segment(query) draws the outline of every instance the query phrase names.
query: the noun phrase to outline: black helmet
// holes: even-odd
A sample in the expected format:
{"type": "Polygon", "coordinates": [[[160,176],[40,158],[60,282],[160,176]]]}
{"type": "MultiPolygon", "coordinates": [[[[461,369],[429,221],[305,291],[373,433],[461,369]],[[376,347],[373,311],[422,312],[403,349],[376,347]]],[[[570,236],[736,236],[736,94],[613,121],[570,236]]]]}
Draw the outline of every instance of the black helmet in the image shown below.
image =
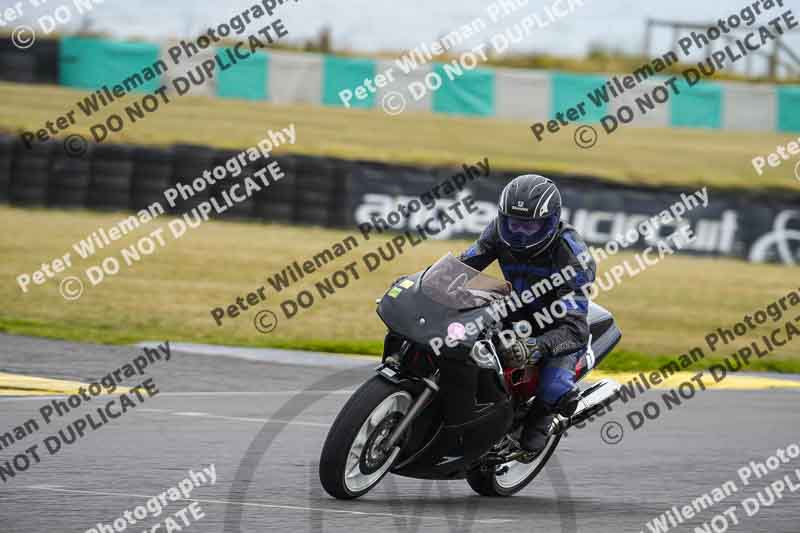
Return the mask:
{"type": "Polygon", "coordinates": [[[500,196],[497,221],[499,237],[514,252],[536,255],[548,247],[556,236],[561,215],[562,200],[559,190],[551,180],[539,175],[528,174],[516,177],[504,188],[500,196]]]}

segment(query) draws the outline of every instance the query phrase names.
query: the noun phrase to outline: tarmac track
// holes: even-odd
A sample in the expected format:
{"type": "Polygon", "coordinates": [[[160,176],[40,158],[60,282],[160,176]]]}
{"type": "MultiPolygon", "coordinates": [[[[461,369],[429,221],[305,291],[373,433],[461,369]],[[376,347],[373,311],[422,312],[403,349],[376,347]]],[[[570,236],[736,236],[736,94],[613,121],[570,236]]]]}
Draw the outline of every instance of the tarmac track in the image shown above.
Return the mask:
{"type": "MultiPolygon", "coordinates": [[[[374,361],[263,350],[256,358],[177,352],[173,345],[172,358],[147,369],[161,392],[113,421],[0,484],[0,533],[86,532],[101,522],[106,524],[187,477],[187,472],[215,464],[217,484],[196,488],[190,497],[200,503],[205,516],[182,530],[196,532],[326,531],[369,532],[441,531],[650,532],[646,524],[673,506],[680,507],[732,479],[740,491],[669,531],[690,531],[800,467],[800,457],[744,487],[736,471],[752,460],[762,460],[800,439],[797,390],[707,391],[633,432],[624,415],[659,397],[662,391],[653,391],[565,438],[543,476],[515,497],[502,499],[479,498],[464,481],[432,482],[389,476],[366,497],[352,502],[337,501],[324,494],[317,477],[318,458],[327,430],[349,393],[371,374],[374,361]],[[626,433],[617,445],[606,444],[601,437],[602,424],[619,421],[626,433]]],[[[142,354],[139,347],[108,347],[0,335],[0,372],[90,382],[142,354]]],[[[725,531],[798,533],[800,516],[800,490],[783,493],[783,497],[751,518],[738,506],[739,524],[725,531]]],[[[0,432],[5,432],[34,416],[51,397],[0,397],[0,432]]],[[[73,419],[69,416],[0,451],[0,465],[73,419]]],[[[125,530],[142,532],[189,502],[173,502],[159,518],[150,518],[125,530]]],[[[76,418],[89,410],[75,409],[76,418]]],[[[125,384],[132,386],[142,379],[131,379],[125,384]]]]}

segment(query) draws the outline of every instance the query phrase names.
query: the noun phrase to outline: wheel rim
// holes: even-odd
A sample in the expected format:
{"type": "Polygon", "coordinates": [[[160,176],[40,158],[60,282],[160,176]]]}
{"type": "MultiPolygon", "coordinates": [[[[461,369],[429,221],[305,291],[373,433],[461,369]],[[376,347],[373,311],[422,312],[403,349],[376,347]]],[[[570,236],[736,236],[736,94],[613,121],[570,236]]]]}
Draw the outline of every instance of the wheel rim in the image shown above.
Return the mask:
{"type": "Polygon", "coordinates": [[[359,430],[350,447],[344,472],[344,482],[347,489],[352,493],[357,493],[368,489],[380,480],[393,463],[400,451],[399,445],[394,447],[390,454],[386,454],[385,459],[381,466],[375,469],[369,468],[369,472],[365,473],[362,467],[366,462],[373,463],[380,460],[378,453],[381,444],[388,436],[396,425],[383,423],[392,417],[398,421],[408,412],[412,402],[412,396],[404,391],[392,394],[382,401],[367,418],[359,430]],[[373,435],[377,431],[381,431],[381,435],[373,435]]]}
{"type": "Polygon", "coordinates": [[[517,461],[513,461],[500,465],[497,469],[509,468],[504,474],[500,475],[495,474],[495,481],[500,488],[506,490],[512,490],[522,483],[538,469],[549,459],[550,449],[556,442],[556,435],[551,434],[548,438],[544,447],[539,455],[531,463],[524,463],[517,461]]]}

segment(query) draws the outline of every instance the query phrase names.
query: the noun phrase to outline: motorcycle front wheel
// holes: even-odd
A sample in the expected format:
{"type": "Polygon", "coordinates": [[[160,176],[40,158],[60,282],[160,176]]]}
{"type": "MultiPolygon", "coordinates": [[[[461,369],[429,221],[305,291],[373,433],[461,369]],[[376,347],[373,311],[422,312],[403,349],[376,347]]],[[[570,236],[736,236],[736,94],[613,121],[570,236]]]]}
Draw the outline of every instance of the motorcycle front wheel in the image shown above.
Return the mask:
{"type": "Polygon", "coordinates": [[[386,475],[394,463],[400,451],[400,446],[396,445],[392,450],[384,451],[382,445],[408,412],[413,402],[411,394],[378,376],[374,376],[360,387],[350,398],[342,409],[331,427],[321,453],[319,471],[320,480],[327,493],[338,499],[354,499],[366,494],[386,475]]]}

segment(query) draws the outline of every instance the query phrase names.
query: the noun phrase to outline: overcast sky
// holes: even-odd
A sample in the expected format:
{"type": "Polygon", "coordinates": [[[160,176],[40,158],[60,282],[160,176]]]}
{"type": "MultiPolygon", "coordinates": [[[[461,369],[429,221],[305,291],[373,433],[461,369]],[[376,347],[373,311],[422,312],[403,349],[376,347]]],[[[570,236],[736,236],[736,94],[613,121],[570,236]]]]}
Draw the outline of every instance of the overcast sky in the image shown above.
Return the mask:
{"type": "MultiPolygon", "coordinates": [[[[476,44],[514,24],[530,13],[537,13],[541,19],[546,20],[545,6],[552,6],[555,0],[541,1],[532,0],[515,12],[491,25],[487,8],[492,2],[484,0],[302,0],[280,7],[276,15],[284,19],[291,40],[299,41],[315,35],[325,24],[332,28],[335,47],[367,51],[411,48],[422,42],[430,42],[479,16],[490,26],[470,44],[476,44]]],[[[739,11],[747,3],[734,0],[703,2],[696,0],[671,0],[667,2],[641,2],[625,0],[582,0],[583,6],[544,29],[538,29],[522,43],[515,45],[516,50],[546,52],[558,55],[582,56],[593,41],[634,52],[642,49],[645,18],[677,19],[689,22],[710,22],[739,11]]],[[[232,14],[253,4],[256,0],[104,0],[92,13],[93,28],[121,36],[141,36],[150,38],[185,37],[230,18],[232,14]]],[[[47,5],[33,8],[29,0],[22,0],[25,18],[28,23],[44,13],[50,13],[62,3],[72,6],[72,0],[47,0],[47,5]]],[[[672,41],[672,31],[664,29],[656,32],[651,55],[669,49],[672,41]]],[[[800,33],[796,29],[786,40],[800,54],[800,33]]],[[[76,16],[62,28],[73,30],[81,24],[76,16]]],[[[14,5],[16,1],[0,0],[0,6],[14,5]]],[[[790,7],[787,1],[784,8],[769,13],[778,14],[790,7]]],[[[564,10],[570,0],[562,0],[559,6],[564,10]]],[[[761,18],[762,23],[773,17],[761,18]]]]}

